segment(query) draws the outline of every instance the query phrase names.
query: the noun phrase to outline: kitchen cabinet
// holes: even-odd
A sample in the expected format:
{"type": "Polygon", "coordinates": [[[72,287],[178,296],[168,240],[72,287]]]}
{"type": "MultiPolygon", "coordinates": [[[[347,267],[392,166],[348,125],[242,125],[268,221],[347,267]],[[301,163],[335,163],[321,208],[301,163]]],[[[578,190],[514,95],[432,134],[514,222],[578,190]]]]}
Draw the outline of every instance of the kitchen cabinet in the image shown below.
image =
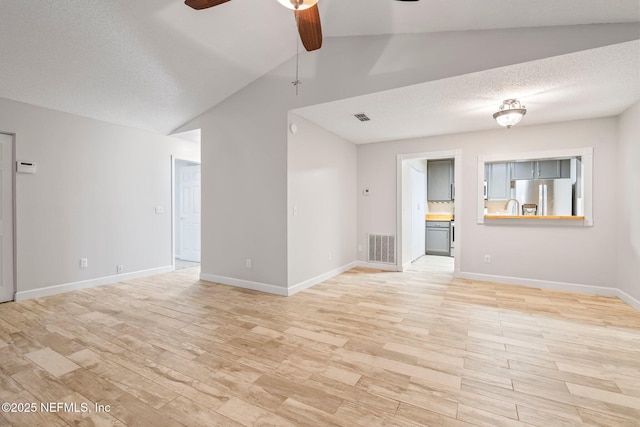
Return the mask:
{"type": "Polygon", "coordinates": [[[450,246],[451,242],[450,237],[450,222],[438,221],[426,221],[426,233],[425,238],[426,242],[425,253],[435,255],[443,255],[450,256],[450,246]]]}
{"type": "Polygon", "coordinates": [[[487,182],[487,200],[506,200],[510,198],[510,193],[511,169],[509,163],[503,162],[505,163],[486,163],[485,178],[487,182]]]}
{"type": "Polygon", "coordinates": [[[570,178],[570,159],[565,159],[563,160],[545,160],[533,161],[515,162],[511,164],[511,178],[515,180],[522,179],[545,179],[570,178]]]}
{"type": "Polygon", "coordinates": [[[454,200],[454,191],[453,187],[454,171],[454,159],[446,159],[442,160],[431,160],[427,162],[427,201],[450,201],[454,200]]]}
{"type": "Polygon", "coordinates": [[[571,159],[564,159],[559,161],[560,163],[560,178],[571,178],[571,167],[572,169],[571,163],[571,159]]]}
{"type": "Polygon", "coordinates": [[[537,164],[536,175],[536,179],[551,179],[560,178],[560,160],[547,160],[545,161],[540,161],[536,162],[537,164]]]}
{"type": "Polygon", "coordinates": [[[525,161],[523,162],[515,162],[511,164],[511,175],[512,179],[516,180],[521,179],[534,179],[535,167],[536,162],[532,161],[525,161]]]}

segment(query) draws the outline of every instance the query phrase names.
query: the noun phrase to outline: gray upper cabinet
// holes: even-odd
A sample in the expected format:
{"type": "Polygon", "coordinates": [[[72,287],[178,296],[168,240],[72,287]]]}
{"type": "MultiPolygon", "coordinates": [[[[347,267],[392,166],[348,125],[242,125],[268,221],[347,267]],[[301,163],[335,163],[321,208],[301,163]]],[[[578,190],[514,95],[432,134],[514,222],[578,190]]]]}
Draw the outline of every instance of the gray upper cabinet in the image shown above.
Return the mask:
{"type": "Polygon", "coordinates": [[[563,160],[544,160],[534,161],[516,162],[512,163],[511,177],[515,180],[520,179],[547,179],[566,178],[570,177],[570,161],[568,158],[563,160]]]}
{"type": "Polygon", "coordinates": [[[545,161],[540,161],[536,162],[537,169],[536,170],[536,178],[543,179],[551,179],[560,178],[560,161],[556,160],[547,160],[545,161]]]}
{"type": "Polygon", "coordinates": [[[511,163],[512,170],[511,175],[512,179],[516,180],[521,179],[534,179],[535,173],[535,163],[537,162],[531,161],[525,161],[523,162],[517,162],[511,163]]]}
{"type": "Polygon", "coordinates": [[[571,163],[571,159],[564,159],[559,161],[560,163],[560,178],[571,178],[571,167],[572,169],[571,163]]]}
{"type": "Polygon", "coordinates": [[[506,200],[510,198],[510,163],[488,163],[486,166],[485,176],[487,181],[487,200],[506,200]]]}
{"type": "Polygon", "coordinates": [[[454,163],[453,159],[448,159],[444,160],[431,160],[427,162],[427,197],[428,201],[451,201],[454,197],[453,191],[454,163]]]}

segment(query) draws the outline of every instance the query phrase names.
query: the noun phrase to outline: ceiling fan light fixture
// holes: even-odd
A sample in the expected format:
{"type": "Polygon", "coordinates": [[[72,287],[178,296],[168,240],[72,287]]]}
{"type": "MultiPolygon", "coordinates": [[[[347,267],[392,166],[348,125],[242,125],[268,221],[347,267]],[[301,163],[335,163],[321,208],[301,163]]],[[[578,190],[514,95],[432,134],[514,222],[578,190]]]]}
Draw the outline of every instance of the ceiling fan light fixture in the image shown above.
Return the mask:
{"type": "Polygon", "coordinates": [[[295,10],[305,10],[315,5],[319,0],[277,0],[280,4],[290,9],[295,10]]]}
{"type": "Polygon", "coordinates": [[[497,112],[493,114],[493,117],[499,125],[509,128],[515,125],[521,121],[527,110],[517,99],[506,99],[502,104],[497,112]]]}

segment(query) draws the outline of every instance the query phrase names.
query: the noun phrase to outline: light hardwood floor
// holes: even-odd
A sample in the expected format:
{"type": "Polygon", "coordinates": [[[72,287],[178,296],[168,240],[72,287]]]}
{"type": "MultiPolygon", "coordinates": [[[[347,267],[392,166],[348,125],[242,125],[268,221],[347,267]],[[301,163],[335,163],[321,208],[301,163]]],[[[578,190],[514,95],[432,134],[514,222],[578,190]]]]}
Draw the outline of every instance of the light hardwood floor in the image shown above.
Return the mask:
{"type": "Polygon", "coordinates": [[[288,298],[198,281],[197,270],[188,270],[34,300],[0,305],[0,402],[64,402],[78,405],[47,412],[38,407],[34,413],[0,412],[0,425],[48,426],[87,425],[174,426],[469,426],[562,426],[567,425],[638,426],[640,418],[640,313],[616,299],[452,279],[450,258],[424,257],[405,274],[356,269],[288,298]],[[96,412],[94,404],[109,405],[109,411],[96,412]]]}

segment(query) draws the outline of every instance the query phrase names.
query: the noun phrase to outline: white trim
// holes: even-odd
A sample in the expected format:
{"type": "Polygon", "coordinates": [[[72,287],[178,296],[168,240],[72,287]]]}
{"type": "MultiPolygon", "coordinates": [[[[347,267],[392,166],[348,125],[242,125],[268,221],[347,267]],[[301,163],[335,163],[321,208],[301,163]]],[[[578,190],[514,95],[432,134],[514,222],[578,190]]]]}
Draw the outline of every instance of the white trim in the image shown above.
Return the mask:
{"type": "Polygon", "coordinates": [[[617,291],[617,297],[638,311],[640,311],[640,300],[638,300],[628,294],[620,289],[616,289],[617,291]]]}
{"type": "MultiPolygon", "coordinates": [[[[478,168],[477,172],[478,176],[477,189],[477,224],[485,224],[484,211],[484,167],[486,162],[507,162],[523,160],[556,159],[570,157],[581,157],[583,187],[584,219],[581,225],[586,227],[593,225],[593,147],[582,147],[584,148],[552,150],[533,152],[502,154],[491,154],[478,156],[478,168]]],[[[536,225],[548,224],[540,222],[536,225]]]]}
{"type": "Polygon", "coordinates": [[[260,282],[257,282],[210,274],[204,273],[200,273],[200,280],[247,289],[283,296],[288,296],[288,289],[285,287],[277,286],[260,282]]]}
{"type": "Polygon", "coordinates": [[[640,301],[631,296],[618,288],[612,287],[598,286],[572,283],[541,280],[475,273],[462,272],[458,274],[454,273],[454,277],[464,279],[504,284],[509,285],[515,285],[569,292],[610,297],[616,297],[640,312],[640,301]]]}
{"type": "MultiPolygon", "coordinates": [[[[4,270],[11,272],[11,300],[5,301],[7,302],[16,300],[17,281],[17,218],[16,187],[17,183],[16,162],[16,134],[11,132],[0,131],[0,134],[5,135],[11,138],[11,145],[10,149],[11,153],[10,163],[11,177],[11,235],[12,247],[10,253],[4,255],[5,260],[9,255],[11,259],[9,265],[3,265],[4,270]]],[[[1,263],[4,264],[4,258],[1,263]]]]}
{"type": "Polygon", "coordinates": [[[584,224],[587,226],[593,226],[593,147],[586,147],[583,152],[581,166],[582,164],[583,194],[583,205],[585,219],[584,224]]]}
{"type": "MultiPolygon", "coordinates": [[[[403,163],[406,155],[398,154],[396,157],[396,266],[395,271],[404,271],[403,260],[403,238],[402,234],[403,230],[402,226],[403,216],[403,182],[402,178],[403,172],[403,163]]],[[[373,269],[377,267],[369,267],[373,269]]]]}
{"type": "Polygon", "coordinates": [[[398,268],[402,268],[403,267],[399,267],[395,264],[372,263],[364,261],[357,261],[356,264],[357,267],[362,267],[367,268],[378,269],[386,271],[403,271],[398,268]]]}
{"type": "Polygon", "coordinates": [[[549,281],[543,280],[514,277],[475,273],[462,272],[455,277],[466,279],[512,285],[516,285],[553,290],[614,297],[618,295],[619,289],[610,287],[587,285],[574,283],[549,281]]]}
{"type": "MultiPolygon", "coordinates": [[[[396,233],[397,257],[395,270],[384,269],[390,271],[404,271],[405,266],[403,263],[403,239],[402,230],[403,226],[402,222],[403,218],[402,214],[403,200],[402,165],[404,161],[418,159],[433,160],[454,158],[454,190],[455,198],[454,217],[458,216],[458,212],[461,212],[463,195],[462,186],[462,149],[451,150],[401,154],[396,154],[396,233]]],[[[460,267],[458,262],[460,251],[460,245],[456,244],[454,251],[454,270],[458,271],[460,267]]],[[[372,268],[381,268],[376,265],[371,267],[364,265],[361,266],[372,268]]]]}
{"type": "Polygon", "coordinates": [[[176,208],[176,162],[181,161],[189,162],[195,165],[201,165],[201,161],[192,159],[193,158],[174,155],[171,155],[171,227],[171,252],[173,269],[175,270],[175,259],[180,258],[181,260],[182,254],[177,254],[176,241],[176,229],[175,225],[177,217],[176,208]]]}
{"type": "Polygon", "coordinates": [[[175,270],[172,265],[157,268],[103,277],[82,281],[39,288],[31,290],[21,291],[17,292],[15,296],[16,301],[55,295],[61,293],[122,282],[128,280],[144,277],[167,273],[175,270]]]}
{"type": "Polygon", "coordinates": [[[477,196],[477,224],[484,224],[484,210],[485,200],[484,196],[485,188],[484,190],[485,176],[485,167],[486,157],[482,156],[478,156],[477,169],[477,188],[476,192],[477,196]]]}
{"type": "Polygon", "coordinates": [[[323,282],[341,274],[356,267],[358,262],[354,261],[347,264],[322,274],[289,287],[288,290],[287,295],[290,296],[305,289],[307,289],[323,282]]]}

